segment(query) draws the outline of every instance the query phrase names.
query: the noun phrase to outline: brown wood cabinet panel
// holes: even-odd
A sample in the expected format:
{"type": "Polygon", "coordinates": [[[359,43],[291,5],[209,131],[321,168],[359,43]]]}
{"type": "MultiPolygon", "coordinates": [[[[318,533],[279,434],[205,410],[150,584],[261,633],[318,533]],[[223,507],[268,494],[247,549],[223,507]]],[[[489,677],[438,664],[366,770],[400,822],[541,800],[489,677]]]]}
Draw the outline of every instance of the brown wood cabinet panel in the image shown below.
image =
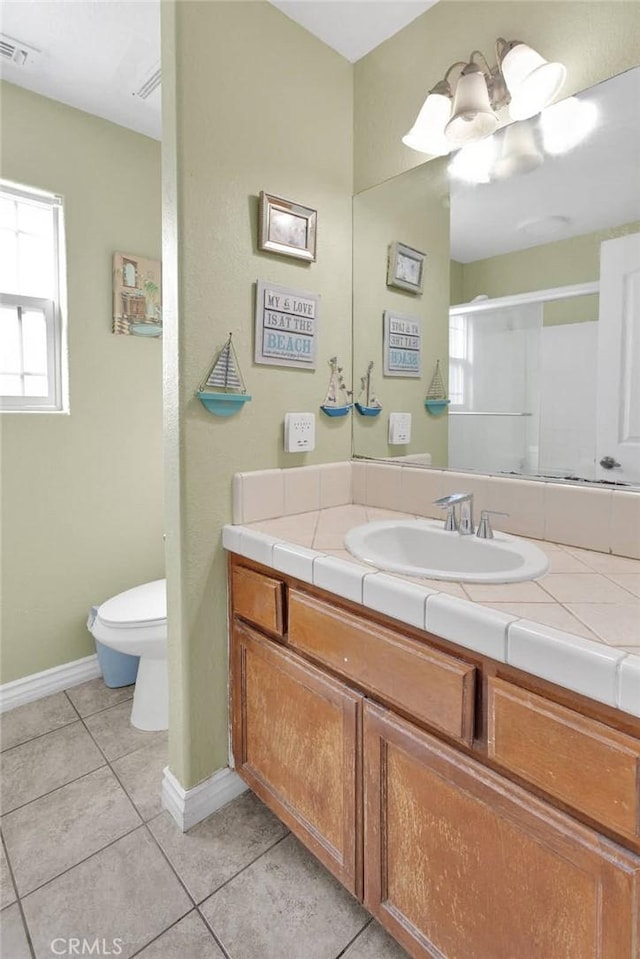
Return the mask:
{"type": "Polygon", "coordinates": [[[233,611],[243,618],[277,636],[282,638],[284,631],[284,607],[283,600],[284,586],[282,582],[241,566],[234,566],[232,572],[232,601],[233,611]]]}
{"type": "Polygon", "coordinates": [[[360,686],[373,695],[460,741],[470,744],[473,740],[474,718],[475,666],[403,636],[399,633],[338,608],[303,592],[291,589],[289,593],[289,620],[288,643],[360,686]]]}
{"type": "Polygon", "coordinates": [[[347,888],[356,895],[362,895],[362,844],[360,758],[359,738],[363,697],[284,649],[262,638],[247,626],[235,623],[232,642],[232,683],[233,745],[236,770],[251,787],[347,888]]]}
{"type": "Polygon", "coordinates": [[[640,834],[640,741],[565,707],[558,705],[513,684],[497,678],[490,678],[488,684],[488,755],[501,765],[607,827],[627,837],[637,838],[640,834]]]}
{"type": "Polygon", "coordinates": [[[639,912],[640,858],[570,819],[478,763],[376,705],[364,704],[365,829],[365,905],[415,958],[461,959],[637,959],[640,940],[639,912]]]}

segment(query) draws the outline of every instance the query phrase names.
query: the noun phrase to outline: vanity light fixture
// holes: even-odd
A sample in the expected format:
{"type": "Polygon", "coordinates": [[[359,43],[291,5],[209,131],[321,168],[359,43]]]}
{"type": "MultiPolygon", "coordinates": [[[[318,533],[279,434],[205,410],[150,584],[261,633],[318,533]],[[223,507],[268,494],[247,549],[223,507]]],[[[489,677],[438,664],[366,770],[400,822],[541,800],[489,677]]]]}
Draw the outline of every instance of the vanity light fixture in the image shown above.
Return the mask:
{"type": "Polygon", "coordinates": [[[402,139],[404,144],[415,150],[434,156],[447,155],[451,150],[490,136],[498,126],[497,112],[508,104],[510,116],[514,119],[524,119],[533,116],[554,100],[564,82],[566,70],[562,64],[548,62],[528,45],[519,40],[509,41],[499,37],[496,42],[496,66],[491,67],[481,51],[474,49],[467,62],[457,61],[448,68],[443,79],[430,91],[411,130],[402,139]],[[457,73],[457,80],[452,88],[451,75],[457,73]]]}

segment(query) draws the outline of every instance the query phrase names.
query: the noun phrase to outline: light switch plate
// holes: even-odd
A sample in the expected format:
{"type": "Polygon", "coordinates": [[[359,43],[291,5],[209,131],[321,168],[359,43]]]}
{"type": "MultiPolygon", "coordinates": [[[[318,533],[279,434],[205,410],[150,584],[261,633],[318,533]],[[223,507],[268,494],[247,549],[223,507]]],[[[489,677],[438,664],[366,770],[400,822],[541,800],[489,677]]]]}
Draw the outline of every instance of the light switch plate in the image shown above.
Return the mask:
{"type": "Polygon", "coordinates": [[[411,413],[391,412],[389,419],[389,426],[388,441],[389,445],[404,445],[409,444],[411,437],[411,413]]]}
{"type": "Polygon", "coordinates": [[[286,413],[284,424],[284,452],[307,452],[315,449],[315,413],[286,413]]]}

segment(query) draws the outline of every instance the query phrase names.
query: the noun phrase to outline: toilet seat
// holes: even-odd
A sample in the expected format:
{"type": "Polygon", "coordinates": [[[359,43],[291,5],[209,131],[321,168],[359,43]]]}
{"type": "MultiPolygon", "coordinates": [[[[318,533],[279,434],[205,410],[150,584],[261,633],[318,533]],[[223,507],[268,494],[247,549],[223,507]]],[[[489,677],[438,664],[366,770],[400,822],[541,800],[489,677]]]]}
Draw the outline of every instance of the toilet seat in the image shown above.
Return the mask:
{"type": "Polygon", "coordinates": [[[145,626],[166,625],[167,616],[166,597],[166,579],[161,579],[132,588],[104,602],[97,610],[97,615],[105,626],[116,628],[136,628],[145,626]]]}

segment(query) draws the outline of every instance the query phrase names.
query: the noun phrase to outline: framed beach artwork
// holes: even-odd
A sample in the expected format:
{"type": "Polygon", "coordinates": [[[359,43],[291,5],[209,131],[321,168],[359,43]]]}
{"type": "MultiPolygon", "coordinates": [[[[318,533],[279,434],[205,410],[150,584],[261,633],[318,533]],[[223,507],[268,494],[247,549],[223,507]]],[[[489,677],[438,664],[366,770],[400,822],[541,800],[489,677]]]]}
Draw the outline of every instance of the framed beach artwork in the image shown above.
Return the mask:
{"type": "Polygon", "coordinates": [[[425,254],[400,242],[394,242],[389,246],[387,281],[387,285],[398,288],[416,294],[422,293],[425,254]]]}
{"type": "Polygon", "coordinates": [[[317,212],[298,203],[268,194],[263,191],[260,195],[258,246],[260,250],[281,254],[310,261],[316,261],[316,240],[317,212]]]}
{"type": "Polygon", "coordinates": [[[141,256],[116,252],[113,256],[113,321],[112,332],[118,334],[154,337],[160,336],[162,332],[161,273],[161,261],[141,256]]]}

